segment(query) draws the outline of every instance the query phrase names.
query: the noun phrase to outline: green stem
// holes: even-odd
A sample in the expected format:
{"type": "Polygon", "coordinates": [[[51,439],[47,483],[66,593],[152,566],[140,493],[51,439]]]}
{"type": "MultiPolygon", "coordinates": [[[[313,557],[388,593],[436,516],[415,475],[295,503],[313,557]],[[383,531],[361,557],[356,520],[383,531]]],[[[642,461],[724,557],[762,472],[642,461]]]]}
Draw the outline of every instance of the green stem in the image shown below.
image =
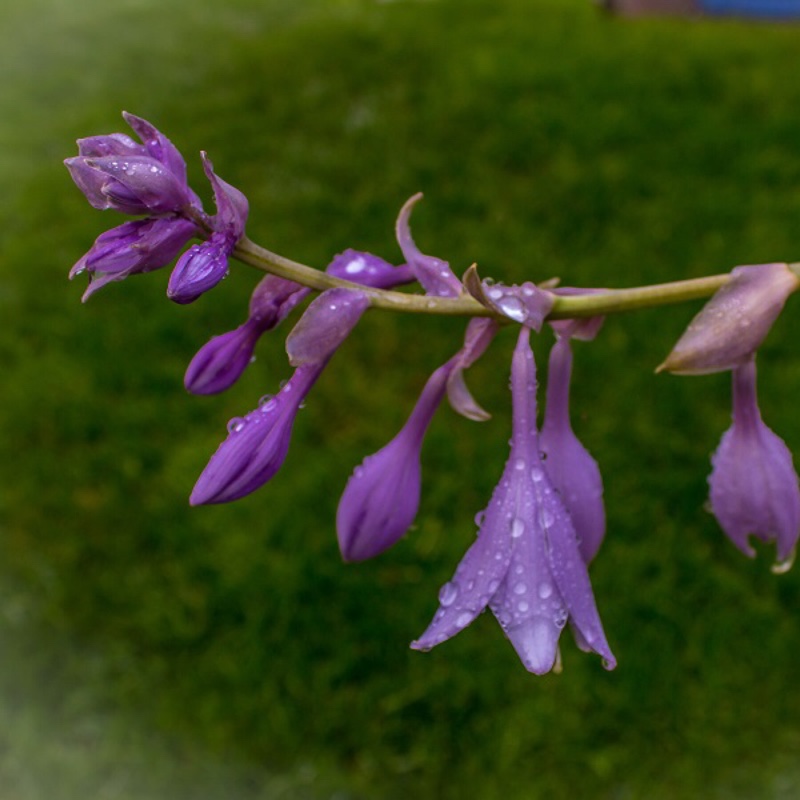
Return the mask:
{"type": "MultiPolygon", "coordinates": [[[[314,268],[298,263],[265,249],[245,237],[239,241],[233,255],[242,262],[259,269],[319,291],[337,287],[359,289],[370,297],[371,307],[413,313],[460,316],[497,316],[467,293],[455,298],[435,297],[369,288],[349,281],[337,278],[314,268]]],[[[680,303],[711,296],[730,279],[728,273],[648,286],[594,292],[586,295],[558,296],[548,319],[565,319],[619,313],[633,310],[680,303]]],[[[788,266],[800,279],[800,262],[788,266]]]]}

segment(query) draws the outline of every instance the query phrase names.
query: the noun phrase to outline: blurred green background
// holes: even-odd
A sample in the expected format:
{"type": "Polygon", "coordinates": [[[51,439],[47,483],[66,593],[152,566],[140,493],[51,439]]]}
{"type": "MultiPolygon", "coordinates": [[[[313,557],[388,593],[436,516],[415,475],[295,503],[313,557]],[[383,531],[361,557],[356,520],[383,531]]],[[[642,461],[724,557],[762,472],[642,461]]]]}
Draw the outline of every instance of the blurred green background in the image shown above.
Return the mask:
{"type": "MultiPolygon", "coordinates": [[[[345,247],[365,248],[398,262],[392,222],[403,200],[420,189],[427,194],[413,219],[421,249],[507,282],[560,276],[566,285],[625,286],[727,271],[736,264],[800,259],[800,28],[735,22],[625,21],[605,16],[583,0],[397,0],[230,0],[215,5],[179,0],[19,0],[0,9],[0,366],[0,800],[474,798],[792,798],[800,796],[800,573],[772,576],[768,549],[750,562],[731,546],[703,508],[710,455],[730,418],[727,376],[688,380],[652,374],[698,306],[649,311],[608,320],[599,340],[576,350],[575,427],[605,471],[609,534],[591,573],[601,614],[620,667],[611,674],[563,638],[563,675],[528,676],[489,615],[427,656],[407,649],[436,609],[436,595],[474,536],[473,515],[485,505],[505,461],[509,426],[507,384],[512,337],[501,336],[468,378],[493,420],[477,426],[442,408],[425,443],[425,493],[415,532],[374,563],[342,565],[333,533],[337,498],[352,467],[399,429],[427,375],[459,346],[460,322],[369,314],[321,380],[299,418],[285,468],[269,487],[231,506],[190,509],[187,494],[232,417],[244,413],[288,375],[280,334],[264,340],[246,377],[224,397],[192,398],[182,388],[183,369],[201,343],[241,322],[256,274],[244,267],[192,307],[174,307],[164,299],[167,271],[110,286],[84,307],[66,271],[117,216],[90,209],[61,166],[79,136],[123,130],[123,108],[151,120],[183,150],[194,184],[209,203],[197,152],[208,150],[219,173],[251,198],[250,237],[300,261],[321,266],[345,247]]],[[[793,301],[761,351],[760,388],[764,418],[800,453],[798,323],[793,301]]],[[[541,365],[550,338],[536,342],[541,365]]]]}

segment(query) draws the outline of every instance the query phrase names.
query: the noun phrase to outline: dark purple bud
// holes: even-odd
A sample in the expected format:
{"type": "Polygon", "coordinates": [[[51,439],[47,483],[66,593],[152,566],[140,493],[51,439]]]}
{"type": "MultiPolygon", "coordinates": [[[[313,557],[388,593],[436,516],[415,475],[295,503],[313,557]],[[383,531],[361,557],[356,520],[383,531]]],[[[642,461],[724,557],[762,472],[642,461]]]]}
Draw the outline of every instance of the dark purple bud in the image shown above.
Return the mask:
{"type": "Polygon", "coordinates": [[[712,457],[713,470],[709,478],[711,509],[728,537],[747,556],[752,557],[756,554],[748,540],[751,535],[766,543],[775,542],[777,550],[774,571],[786,571],[791,565],[800,532],[800,490],[791,454],[784,442],[763,423],[757,404],[755,360],[751,360],[733,371],[733,424],[724,435],[716,452],[712,457]]]}
{"type": "Polygon", "coordinates": [[[133,274],[148,272],[164,267],[172,261],[182,249],[198,232],[194,224],[179,217],[158,217],[127,222],[100,235],[87,253],[71,270],[70,279],[84,272],[90,273],[91,282],[83,297],[84,301],[105,284],[114,281],[120,281],[133,274]]]}
{"type": "Polygon", "coordinates": [[[424,255],[416,246],[411,235],[409,221],[412,208],[422,197],[422,192],[411,197],[403,206],[399,214],[396,225],[396,231],[397,239],[405,259],[419,282],[428,295],[446,297],[457,297],[462,291],[461,283],[444,260],[431,256],[424,255]]]}
{"type": "Polygon", "coordinates": [[[184,384],[187,390],[195,394],[209,395],[224,391],[236,382],[251,361],[256,343],[263,330],[256,320],[251,318],[234,330],[218,336],[214,337],[201,348],[189,364],[184,377],[184,384]]]}
{"type": "Polygon", "coordinates": [[[405,533],[413,522],[419,506],[421,486],[420,455],[425,432],[446,391],[447,379],[455,363],[452,359],[432,374],[425,386],[410,417],[399,433],[381,450],[365,459],[349,479],[338,507],[336,523],[340,550],[345,561],[360,561],[374,557],[395,544],[405,533]]]}
{"type": "Polygon", "coordinates": [[[227,235],[222,233],[214,233],[206,242],[194,245],[181,256],[172,272],[168,284],[167,297],[178,304],[190,304],[226,277],[228,273],[228,257],[233,248],[231,241],[227,235]]]}
{"type": "Polygon", "coordinates": [[[586,645],[603,657],[606,669],[617,665],[603,632],[584,561],[578,549],[577,539],[571,519],[543,467],[536,428],[536,374],[527,326],[521,329],[514,355],[511,380],[513,412],[511,454],[487,509],[480,517],[478,537],[460,563],[452,580],[440,588],[439,608],[427,630],[411,645],[413,649],[427,650],[459,633],[489,606],[528,670],[540,675],[556,667],[558,657],[558,638],[570,619],[586,645]]]}
{"type": "Polygon", "coordinates": [[[291,364],[296,367],[306,364],[316,364],[327,361],[352,331],[363,313],[369,306],[369,298],[363,292],[346,288],[334,288],[324,292],[311,303],[289,335],[286,342],[286,349],[291,364]]]}
{"type": "Polygon", "coordinates": [[[578,538],[581,555],[587,564],[594,558],[602,542],[605,532],[605,517],[602,480],[598,464],[576,437],[571,426],[569,412],[569,392],[572,363],[572,354],[569,339],[560,337],[552,347],[549,363],[546,406],[540,441],[541,450],[546,456],[545,467],[549,478],[569,513],[578,538]]]}
{"type": "Polygon", "coordinates": [[[407,264],[395,267],[379,257],[369,253],[348,249],[335,257],[326,269],[327,273],[333,276],[374,288],[383,289],[390,289],[403,284],[414,282],[416,279],[411,267],[407,264]]]}
{"type": "Polygon", "coordinates": [[[736,267],[731,273],[730,280],[717,292],[692,321],[667,358],[656,370],[686,375],[696,375],[728,370],[747,363],[765,338],[781,311],[790,294],[800,288],[800,280],[785,262],[764,265],[736,267]]]}
{"type": "Polygon", "coordinates": [[[252,492],[274,477],[282,465],[288,450],[294,419],[305,397],[324,368],[324,364],[299,367],[275,397],[264,397],[259,407],[242,418],[230,420],[228,428],[229,434],[219,447],[198,479],[190,498],[190,504],[195,505],[229,502],[240,498],[252,492]]]}

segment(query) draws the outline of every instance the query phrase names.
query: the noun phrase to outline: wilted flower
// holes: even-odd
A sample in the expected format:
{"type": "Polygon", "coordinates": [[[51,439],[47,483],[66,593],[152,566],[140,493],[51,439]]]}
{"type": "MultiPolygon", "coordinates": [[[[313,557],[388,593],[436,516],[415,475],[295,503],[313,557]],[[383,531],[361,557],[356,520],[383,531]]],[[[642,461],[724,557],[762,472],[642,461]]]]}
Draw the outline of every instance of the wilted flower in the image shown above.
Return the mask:
{"type": "Polygon", "coordinates": [[[367,296],[358,290],[333,289],[323,293],[310,305],[287,341],[287,348],[291,361],[297,368],[291,378],[276,396],[263,398],[259,407],[241,419],[234,419],[229,424],[229,435],[212,457],[195,485],[190,501],[193,505],[228,502],[247,495],[271,479],[281,467],[287,453],[294,419],[303,401],[336,349],[351,331],[369,304],[367,296]]]}
{"type": "Polygon", "coordinates": [[[81,300],[85,301],[107,283],[126,279],[129,275],[153,271],[169,264],[192,238],[198,234],[198,228],[193,222],[176,216],[168,216],[130,221],[103,233],[98,237],[90,250],[75,264],[70,273],[70,279],[85,272],[90,275],[90,283],[81,300]]]}
{"type": "Polygon", "coordinates": [[[557,660],[559,635],[569,619],[587,646],[604,658],[604,665],[610,669],[617,665],[603,632],[586,568],[569,515],[549,479],[540,455],[536,424],[536,376],[528,329],[522,328],[514,354],[511,380],[513,411],[511,453],[501,479],[483,516],[476,542],[470,548],[450,581],[443,586],[439,595],[440,606],[426,632],[410,646],[424,651],[454,636],[489,606],[528,670],[541,675],[552,670],[557,660]]]}
{"type": "Polygon", "coordinates": [[[746,364],[764,339],[780,313],[789,295],[800,287],[800,279],[785,263],[735,267],[729,281],[717,292],[692,321],[667,358],[656,370],[686,375],[695,375],[727,370],[746,364]]]}
{"type": "Polygon", "coordinates": [[[751,557],[756,555],[748,539],[752,535],[764,542],[776,542],[777,572],[790,567],[800,531],[800,490],[790,451],[782,440],[763,423],[757,404],[755,359],[751,359],[733,371],[733,424],[724,435],[716,452],[712,458],[713,470],[709,478],[711,508],[725,533],[742,552],[751,557]]]}
{"type": "Polygon", "coordinates": [[[204,293],[218,284],[228,273],[228,259],[244,233],[249,209],[247,199],[239,190],[222,180],[214,173],[213,166],[206,154],[202,153],[204,172],[213,186],[217,214],[207,220],[213,232],[207,241],[193,246],[180,258],[170,277],[167,292],[168,297],[176,303],[185,304],[192,302],[204,293]]]}

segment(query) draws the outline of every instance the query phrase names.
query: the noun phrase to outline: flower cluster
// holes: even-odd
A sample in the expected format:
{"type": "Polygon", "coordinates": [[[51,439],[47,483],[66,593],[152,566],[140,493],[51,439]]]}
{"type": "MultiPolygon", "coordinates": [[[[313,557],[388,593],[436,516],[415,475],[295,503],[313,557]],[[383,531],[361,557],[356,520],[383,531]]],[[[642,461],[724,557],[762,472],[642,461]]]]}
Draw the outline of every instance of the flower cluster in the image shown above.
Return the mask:
{"type": "MultiPolygon", "coordinates": [[[[446,261],[420,252],[410,232],[410,214],[422,195],[415,195],[400,209],[395,234],[405,262],[397,267],[373,254],[350,249],[336,256],[326,268],[325,290],[308,303],[285,341],[288,360],[294,371],[273,395],[264,395],[253,410],[228,422],[228,433],[197,480],[189,501],[194,505],[230,502],[256,491],[277,473],[286,458],[297,413],[320,375],[366,311],[389,289],[417,282],[429,303],[470,301],[472,312],[460,349],[430,375],[406,423],[387,444],[356,467],[344,488],[335,519],[340,551],[346,561],[370,560],[398,542],[410,530],[420,506],[422,449],[426,432],[445,396],[456,413],[478,422],[490,417],[468,390],[463,374],[485,351],[503,326],[519,330],[511,364],[512,425],[508,460],[486,509],[476,516],[477,536],[439,595],[439,605],[429,625],[411,647],[426,651],[452,637],[489,608],[528,671],[538,674],[560,669],[559,638],[568,622],[578,648],[598,654],[608,670],[616,666],[597,608],[587,570],[603,542],[606,524],[599,465],[575,436],[569,414],[573,340],[593,340],[604,321],[600,315],[558,320],[549,318],[557,302],[606,290],[559,288],[527,282],[514,286],[481,279],[473,266],[460,281],[446,261]],[[537,423],[537,377],[530,337],[547,323],[553,332],[543,421],[537,423]]],[[[167,266],[194,237],[204,240],[185,251],[171,273],[167,294],[175,303],[190,303],[227,275],[229,258],[242,241],[249,207],[245,195],[219,178],[203,153],[204,171],[213,189],[217,213],[209,217],[187,183],[185,161],[169,140],[144,119],[124,115],[142,143],[120,133],[79,140],[79,156],[65,161],[73,179],[93,206],[139,217],[101,235],[72,271],[91,276],[85,299],[108,282],[167,266]]],[[[725,532],[744,553],[754,555],[748,536],[777,543],[778,569],[789,568],[800,531],[800,489],[787,445],[763,424],[755,398],[755,352],[800,280],[784,263],[738,268],[695,319],[660,369],[690,375],[731,369],[733,376],[733,423],[713,457],[710,491],[711,507],[725,532]]],[[[183,382],[192,394],[214,394],[232,387],[250,363],[261,335],[275,328],[309,297],[313,289],[292,279],[268,273],[254,289],[244,323],[208,341],[190,362],[183,382]]]]}

